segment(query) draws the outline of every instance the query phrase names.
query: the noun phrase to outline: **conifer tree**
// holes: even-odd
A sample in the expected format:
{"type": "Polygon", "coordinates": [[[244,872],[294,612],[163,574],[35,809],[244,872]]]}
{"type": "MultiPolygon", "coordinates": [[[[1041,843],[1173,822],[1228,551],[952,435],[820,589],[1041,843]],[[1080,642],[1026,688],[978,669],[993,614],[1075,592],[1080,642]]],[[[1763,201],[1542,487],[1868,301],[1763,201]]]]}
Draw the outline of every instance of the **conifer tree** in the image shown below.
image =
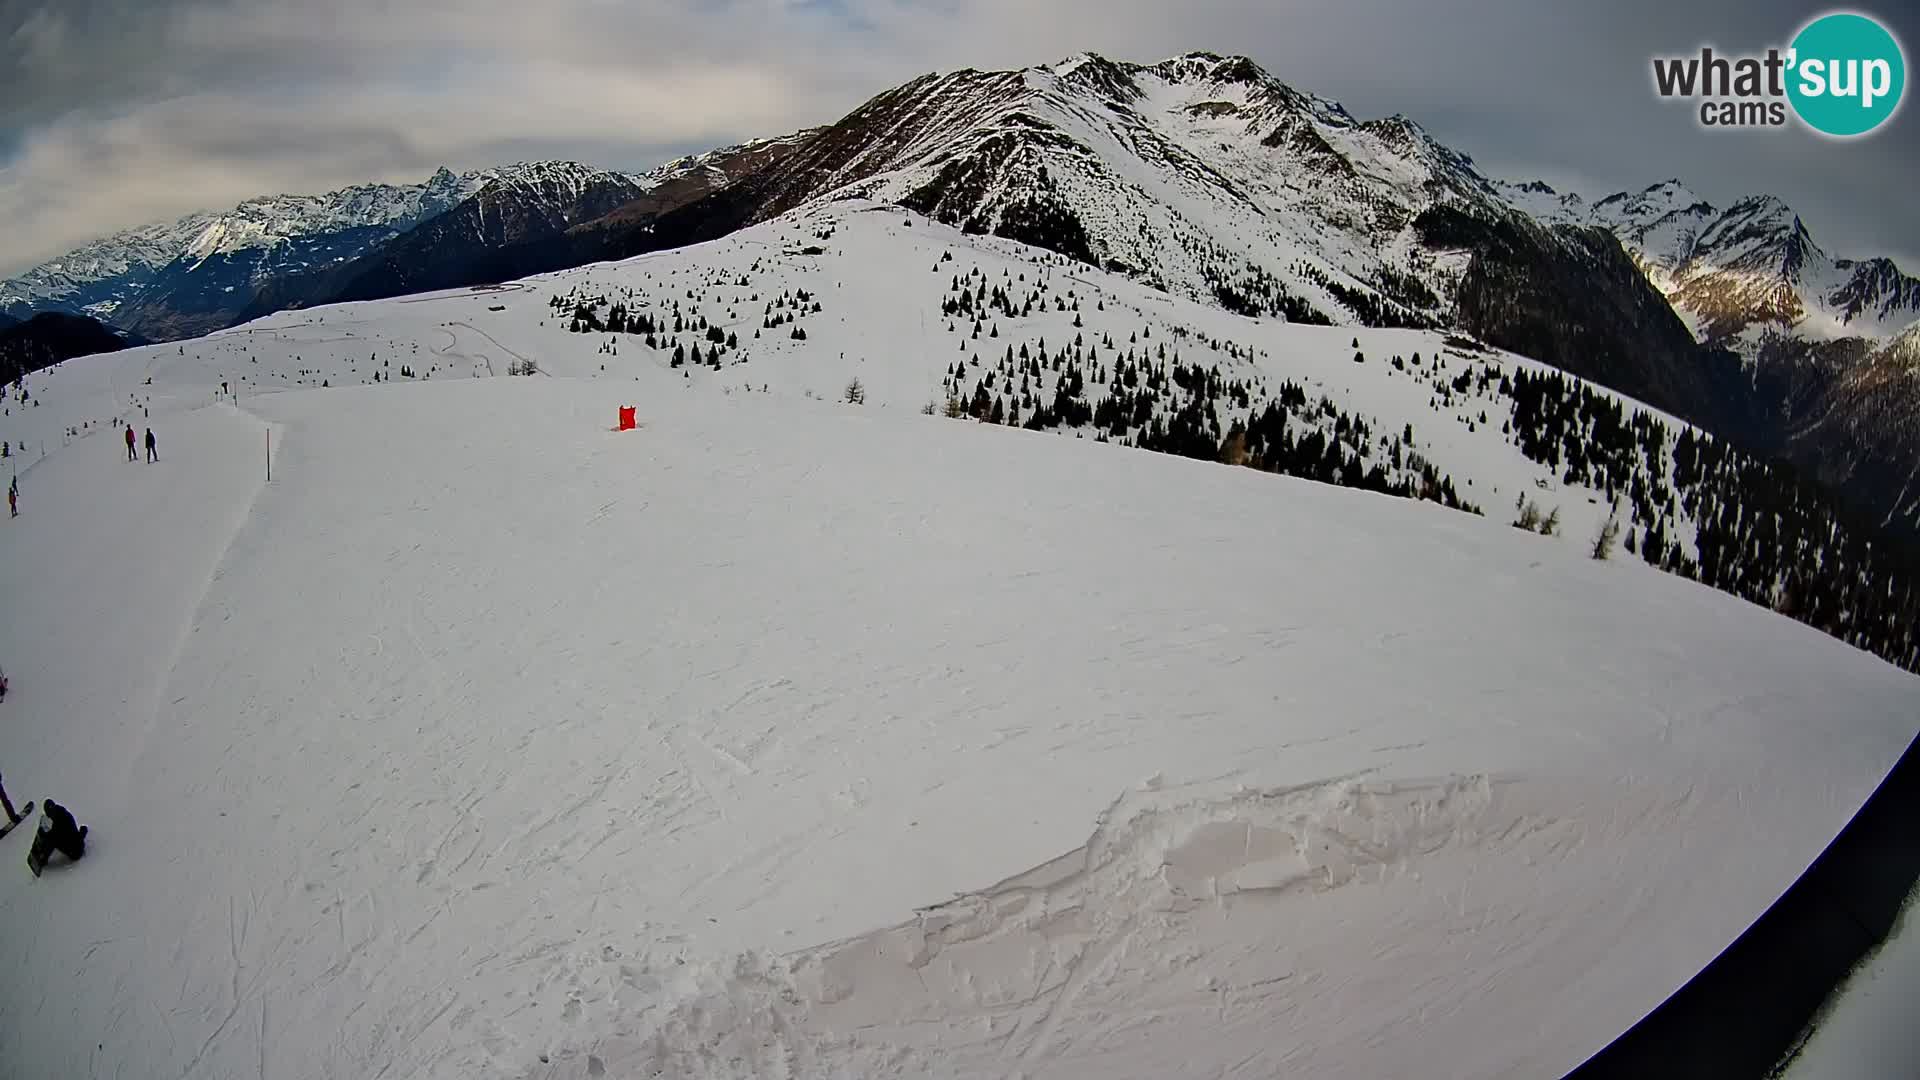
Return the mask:
{"type": "MultiPolygon", "coordinates": [[[[1591,551],[1592,558],[1601,561],[1609,559],[1621,530],[1621,525],[1618,519],[1618,505],[1616,504],[1606,520],[1601,525],[1595,536],[1591,551]]],[[[1632,546],[1630,537],[1628,543],[1630,551],[1632,546]]],[[[1557,509],[1555,520],[1557,525],[1557,509]]]]}

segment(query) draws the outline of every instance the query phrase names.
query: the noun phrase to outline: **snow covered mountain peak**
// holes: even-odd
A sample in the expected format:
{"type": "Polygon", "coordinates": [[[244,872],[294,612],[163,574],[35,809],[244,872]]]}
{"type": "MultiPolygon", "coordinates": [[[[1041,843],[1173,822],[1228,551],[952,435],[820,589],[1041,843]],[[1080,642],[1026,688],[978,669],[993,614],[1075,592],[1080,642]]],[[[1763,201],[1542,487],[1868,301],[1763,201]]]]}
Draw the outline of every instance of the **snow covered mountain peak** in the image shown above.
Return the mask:
{"type": "Polygon", "coordinates": [[[1175,82],[1204,82],[1218,85],[1238,83],[1254,86],[1278,85],[1277,81],[1252,59],[1242,55],[1225,56],[1208,51],[1193,51],[1152,65],[1151,70],[1164,79],[1175,82]]]}
{"type": "Polygon", "coordinates": [[[474,175],[475,187],[472,195],[489,200],[509,199],[542,203],[555,207],[572,206],[596,188],[611,185],[636,196],[657,181],[655,177],[613,172],[572,160],[543,160],[522,162],[481,170],[474,175]]]}
{"type": "Polygon", "coordinates": [[[278,194],[249,198],[229,210],[196,212],[171,222],[145,226],[102,238],[0,284],[0,311],[68,310],[114,321],[130,303],[169,273],[194,270],[210,259],[258,252],[251,260],[259,273],[282,273],[338,259],[441,213],[476,192],[490,176],[485,173],[455,174],[443,167],[421,184],[360,184],[318,194],[278,194]]]}
{"type": "Polygon", "coordinates": [[[1087,70],[1097,74],[1115,74],[1127,77],[1149,70],[1166,81],[1271,82],[1271,77],[1254,60],[1245,56],[1224,56],[1208,51],[1194,51],[1147,64],[1112,59],[1097,52],[1084,51],[1051,64],[1044,64],[1030,70],[1043,71],[1065,79],[1087,70]]]}
{"type": "Polygon", "coordinates": [[[1818,341],[1857,335],[1878,342],[1920,316],[1920,282],[1884,258],[1857,260],[1834,257],[1819,244],[1797,211],[1773,194],[1747,195],[1722,208],[1699,196],[1676,178],[1633,192],[1619,191],[1589,203],[1576,193],[1560,192],[1540,181],[1499,183],[1497,189],[1506,201],[1546,223],[1600,226],[1613,232],[1703,340],[1755,356],[1769,333],[1799,334],[1818,341]]]}
{"type": "Polygon", "coordinates": [[[1443,146],[1404,115],[1360,122],[1338,103],[1288,86],[1245,57],[1196,52],[1144,65],[1084,52],[1057,62],[1011,71],[962,70],[926,75],[875,97],[756,180],[751,220],[764,220],[816,199],[867,198],[903,205],[945,222],[1022,241],[1125,273],[1174,293],[1298,321],[1435,325],[1447,310],[1450,272],[1434,265],[1412,231],[1415,218],[1435,203],[1469,203],[1494,216],[1511,212],[1468,158],[1443,146]]]}
{"type": "Polygon", "coordinates": [[[1667,180],[1634,193],[1618,192],[1594,202],[1590,209],[1592,218],[1611,227],[1635,230],[1642,233],[1656,228],[1675,215],[1698,215],[1714,213],[1714,208],[1677,180],[1667,180]]]}
{"type": "Polygon", "coordinates": [[[1716,261],[1722,268],[1777,277],[1781,281],[1797,283],[1805,278],[1812,279],[1831,268],[1831,262],[1814,241],[1797,213],[1774,195],[1755,195],[1736,201],[1702,234],[1702,244],[1720,253],[1716,261]]]}
{"type": "Polygon", "coordinates": [[[640,195],[655,178],[609,172],[575,161],[545,159],[458,173],[443,166],[418,184],[363,183],[320,194],[280,194],[252,197],[226,211],[194,213],[167,225],[151,226],[108,237],[0,285],[0,308],[17,314],[46,309],[86,313],[159,340],[191,336],[229,325],[260,293],[287,281],[330,272],[480,195],[495,209],[505,205],[533,209],[536,216],[568,218],[588,211],[604,212],[606,200],[640,195]]]}
{"type": "Polygon", "coordinates": [[[482,186],[487,183],[524,184],[555,183],[578,183],[606,175],[608,171],[575,160],[540,160],[520,162],[481,170],[474,175],[482,181],[482,186]]]}

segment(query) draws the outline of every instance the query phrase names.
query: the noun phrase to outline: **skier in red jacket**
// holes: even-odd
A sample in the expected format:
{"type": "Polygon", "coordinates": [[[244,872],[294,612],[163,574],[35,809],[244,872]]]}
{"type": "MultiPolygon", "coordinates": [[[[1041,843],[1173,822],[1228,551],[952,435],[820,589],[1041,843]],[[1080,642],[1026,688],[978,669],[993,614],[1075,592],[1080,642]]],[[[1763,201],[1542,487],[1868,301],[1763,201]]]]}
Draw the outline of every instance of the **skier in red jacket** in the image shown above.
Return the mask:
{"type": "Polygon", "coordinates": [[[136,435],[133,427],[129,424],[125,430],[125,440],[127,451],[129,461],[137,461],[136,444],[136,435]]]}

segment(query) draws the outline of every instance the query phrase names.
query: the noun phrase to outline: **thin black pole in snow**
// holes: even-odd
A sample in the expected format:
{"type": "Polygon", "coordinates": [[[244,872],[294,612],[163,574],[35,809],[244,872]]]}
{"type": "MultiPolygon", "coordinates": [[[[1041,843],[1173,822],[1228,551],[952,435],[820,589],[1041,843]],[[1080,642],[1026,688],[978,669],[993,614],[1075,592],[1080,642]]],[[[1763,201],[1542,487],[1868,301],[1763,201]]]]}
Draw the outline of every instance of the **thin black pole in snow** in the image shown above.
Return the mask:
{"type": "Polygon", "coordinates": [[[264,432],[266,444],[266,481],[271,482],[271,431],[268,429],[264,432]]]}

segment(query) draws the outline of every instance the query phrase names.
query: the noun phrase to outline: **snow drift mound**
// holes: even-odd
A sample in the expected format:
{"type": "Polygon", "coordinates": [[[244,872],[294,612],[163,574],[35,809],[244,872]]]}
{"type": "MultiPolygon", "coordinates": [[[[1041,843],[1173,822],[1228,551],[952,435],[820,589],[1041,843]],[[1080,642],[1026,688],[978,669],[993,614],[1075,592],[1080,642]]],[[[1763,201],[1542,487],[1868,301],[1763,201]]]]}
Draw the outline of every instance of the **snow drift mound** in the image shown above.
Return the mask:
{"type": "Polygon", "coordinates": [[[1462,1027],[1499,1031],[1504,1006],[1484,1000],[1495,969],[1524,962],[1551,920],[1555,971],[1507,970],[1505,977],[1571,1007],[1619,993],[1604,972],[1569,994],[1561,963],[1622,948],[1607,867],[1636,830],[1684,822],[1687,800],[1639,784],[1472,776],[1398,782],[1358,777],[1262,791],[1224,782],[1134,789],[1111,807],[1086,845],[997,885],[921,911],[909,923],[786,955],[747,954],[656,981],[626,957],[607,956],[575,973],[573,993],[648,1003],[588,1045],[558,1050],[532,1076],[798,1077],[1230,1075],[1236,1069],[1291,1075],[1397,1075],[1408,1060],[1398,1037],[1431,1039],[1461,1075],[1548,1075],[1579,1048],[1574,1024],[1540,1038],[1457,1039],[1462,1027]],[[1485,933],[1501,928],[1484,964],[1443,962],[1446,940],[1485,933]],[[1528,877],[1534,894],[1524,906],[1474,883],[1489,876],[1528,877]],[[1612,800],[1618,816],[1596,829],[1569,793],[1612,800]],[[1359,947],[1351,935],[1369,925],[1379,936],[1359,947]]]}

